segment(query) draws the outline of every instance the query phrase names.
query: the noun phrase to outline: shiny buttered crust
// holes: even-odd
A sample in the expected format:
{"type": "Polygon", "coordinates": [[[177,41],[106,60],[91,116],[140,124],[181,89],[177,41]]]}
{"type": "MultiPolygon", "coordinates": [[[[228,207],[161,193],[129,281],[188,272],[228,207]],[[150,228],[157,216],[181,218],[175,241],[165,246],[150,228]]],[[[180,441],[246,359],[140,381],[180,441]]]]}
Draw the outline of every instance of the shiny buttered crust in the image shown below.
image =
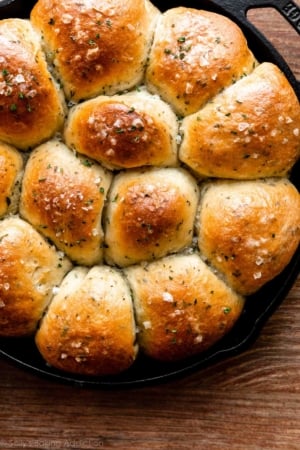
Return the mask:
{"type": "Polygon", "coordinates": [[[222,273],[230,285],[238,292],[244,295],[252,294],[282,271],[289,262],[299,245],[300,233],[300,196],[295,187],[287,179],[271,179],[262,181],[221,181],[217,183],[212,183],[203,189],[198,218],[199,239],[198,243],[200,251],[205,259],[222,273]]]}
{"type": "Polygon", "coordinates": [[[35,336],[37,348],[47,363],[63,371],[96,376],[118,374],[132,366],[139,352],[160,361],[178,361],[205,351],[230,330],[242,312],[245,301],[258,301],[257,297],[249,297],[284,270],[299,246],[300,203],[298,191],[288,179],[289,172],[300,155],[300,106],[292,87],[280,70],[271,63],[256,62],[239,27],[227,18],[211,12],[183,7],[173,8],[162,13],[147,0],[38,0],[28,20],[10,19],[0,22],[0,336],[35,336]]]}
{"type": "Polygon", "coordinates": [[[79,3],[73,0],[39,0],[31,12],[31,21],[42,37],[45,50],[54,66],[57,74],[61,81],[67,98],[76,101],[101,94],[111,95],[123,90],[131,88],[142,81],[144,69],[152,40],[155,22],[159,12],[148,0],[128,0],[124,1],[116,0],[86,0],[79,3]]]}
{"type": "Polygon", "coordinates": [[[130,367],[135,359],[137,351],[135,340],[136,335],[132,301],[129,287],[124,278],[117,270],[106,266],[95,266],[91,269],[80,267],[75,268],[67,275],[53,299],[36,335],[36,343],[41,353],[47,361],[55,367],[70,372],[88,375],[109,375],[117,373],[130,367]]]}
{"type": "Polygon", "coordinates": [[[199,190],[196,182],[189,173],[181,169],[166,168],[123,173],[115,177],[109,196],[105,221],[105,259],[107,263],[125,267],[139,262],[156,259],[171,253],[180,251],[192,244],[195,218],[199,195],[199,190]]]}
{"type": "Polygon", "coordinates": [[[231,86],[209,103],[200,111],[185,118],[182,123],[181,131],[184,136],[179,155],[181,161],[186,164],[200,176],[211,177],[251,179],[274,176],[285,176],[299,157],[300,151],[300,107],[297,97],[287,80],[277,67],[270,63],[264,63],[259,66],[248,76],[231,86]]]}
{"type": "Polygon", "coordinates": [[[231,21],[225,17],[214,13],[190,8],[178,7],[166,11],[160,18],[155,30],[154,42],[152,46],[146,73],[146,79],[150,90],[161,95],[163,99],[171,105],[177,113],[184,116],[196,112],[210,99],[226,87],[252,71],[256,63],[254,58],[247,45],[246,39],[239,28],[231,21]]]}
{"type": "Polygon", "coordinates": [[[60,141],[52,140],[40,146],[33,151],[26,166],[23,182],[20,206],[20,214],[40,232],[52,241],[59,249],[63,251],[74,261],[79,264],[90,265],[101,262],[103,255],[103,232],[101,220],[105,200],[111,181],[111,175],[100,166],[92,161],[78,157],[60,141]]]}
{"type": "Polygon", "coordinates": [[[126,169],[144,166],[175,166],[177,162],[177,144],[178,128],[177,117],[170,107],[157,96],[152,96],[145,90],[111,97],[101,96],[78,105],[71,109],[65,129],[64,136],[67,145],[71,148],[94,159],[109,169],[126,169]]]}
{"type": "Polygon", "coordinates": [[[23,160],[21,154],[13,147],[0,141],[0,218],[7,214],[16,213],[18,209],[22,175],[23,175],[23,160]]]}
{"type": "Polygon", "coordinates": [[[153,358],[164,361],[173,361],[188,357],[203,351],[211,346],[230,330],[240,315],[244,305],[244,300],[232,290],[208,268],[197,254],[189,255],[174,255],[146,265],[132,266],[125,271],[132,289],[138,328],[138,341],[145,354],[153,358]]]}
{"type": "Polygon", "coordinates": [[[64,254],[44,240],[41,236],[31,225],[17,217],[8,217],[0,222],[0,259],[1,263],[0,270],[0,336],[12,337],[17,336],[32,335],[36,330],[38,323],[57,287],[66,273],[71,267],[71,263],[65,258],[64,254]]]}
{"type": "Polygon", "coordinates": [[[48,71],[45,55],[42,51],[38,35],[34,31],[29,21],[18,19],[8,19],[0,21],[0,46],[1,50],[0,61],[0,139],[22,150],[32,147],[48,139],[62,127],[65,114],[64,101],[57,84],[48,71]]]}

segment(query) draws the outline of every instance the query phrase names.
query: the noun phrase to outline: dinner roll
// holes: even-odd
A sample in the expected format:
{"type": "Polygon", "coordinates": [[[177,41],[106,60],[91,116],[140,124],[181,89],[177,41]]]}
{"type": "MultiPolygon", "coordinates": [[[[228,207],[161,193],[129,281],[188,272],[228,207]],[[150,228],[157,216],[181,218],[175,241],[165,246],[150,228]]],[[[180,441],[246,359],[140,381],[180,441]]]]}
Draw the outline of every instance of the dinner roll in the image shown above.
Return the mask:
{"type": "Polygon", "coordinates": [[[220,94],[200,111],[185,118],[182,124],[182,132],[184,137],[180,150],[179,158],[195,172],[201,176],[243,179],[252,179],[261,177],[286,176],[289,171],[299,157],[300,151],[300,107],[297,97],[288,81],[276,66],[270,63],[264,63],[259,66],[247,77],[240,80],[220,94]]]}
{"type": "Polygon", "coordinates": [[[0,141],[0,217],[10,213],[16,213],[19,205],[18,203],[20,194],[20,188],[23,171],[23,160],[19,152],[13,147],[0,141]]]}
{"type": "Polygon", "coordinates": [[[137,347],[135,343],[135,327],[130,290],[121,273],[112,268],[101,266],[95,266],[91,269],[76,267],[67,275],[51,303],[36,335],[36,343],[39,350],[48,363],[61,370],[87,375],[109,375],[121,372],[129,367],[135,359],[137,351],[137,347]]]}
{"type": "Polygon", "coordinates": [[[170,253],[179,251],[192,243],[194,223],[198,199],[198,186],[192,176],[182,169],[167,168],[141,171],[125,172],[117,175],[114,179],[109,196],[106,214],[105,235],[105,260],[110,264],[116,264],[123,267],[143,261],[155,259],[170,253]]]}
{"type": "Polygon", "coordinates": [[[154,42],[152,47],[146,72],[147,85],[150,91],[157,93],[173,107],[177,113],[184,116],[195,112],[219,92],[246,74],[250,73],[255,65],[255,60],[247,45],[246,39],[238,26],[226,17],[211,12],[182,7],[166,10],[159,19],[155,32],[154,42]]]}
{"type": "Polygon", "coordinates": [[[197,224],[199,229],[199,248],[202,254],[212,266],[222,272],[229,283],[236,291],[244,295],[249,295],[255,292],[266,283],[278,275],[288,264],[299,245],[300,229],[300,197],[296,188],[286,179],[267,179],[252,181],[223,181],[207,184],[202,193],[197,224]]]}
{"type": "Polygon", "coordinates": [[[64,101],[58,87],[53,80],[47,68],[44,54],[41,49],[39,40],[29,21],[20,19],[0,20],[0,45],[1,49],[0,62],[0,140],[10,144],[20,149],[24,150],[34,146],[48,139],[60,129],[64,120],[64,101]]]}
{"type": "Polygon", "coordinates": [[[176,116],[168,105],[160,100],[158,96],[153,96],[144,90],[110,97],[100,96],[75,106],[71,111],[65,128],[64,137],[68,146],[98,161],[109,169],[132,168],[143,166],[174,166],[177,162],[177,146],[178,126],[176,116]]]}
{"type": "Polygon", "coordinates": [[[62,1],[58,0],[39,0],[33,9],[31,15],[31,22],[41,34],[47,54],[63,86],[67,98],[76,101],[100,94],[111,95],[140,83],[143,77],[144,69],[152,39],[154,27],[159,11],[147,0],[104,0],[100,2],[96,0],[83,0],[79,3],[75,0],[62,1]]]}
{"type": "Polygon", "coordinates": [[[56,246],[67,254],[70,259],[80,264],[91,265],[102,261],[103,231],[101,221],[104,204],[111,180],[111,175],[100,166],[86,158],[77,157],[61,142],[57,140],[52,140],[38,147],[31,155],[25,169],[22,188],[20,210],[21,215],[43,234],[54,242],[56,246]]]}
{"type": "Polygon", "coordinates": [[[178,254],[170,256],[143,266],[131,266],[126,272],[134,297],[134,303],[138,328],[138,342],[144,353],[153,358],[164,361],[172,361],[186,358],[203,351],[211,346],[230,330],[240,315],[244,305],[244,300],[230,289],[227,285],[212,272],[197,254],[183,255],[178,254]]]}
{"type": "Polygon", "coordinates": [[[33,334],[41,317],[53,295],[53,293],[65,274],[71,267],[70,262],[64,257],[63,253],[56,250],[54,246],[49,245],[31,225],[15,216],[3,219],[0,223],[0,336],[10,337],[15,336],[25,336],[33,334]]]}

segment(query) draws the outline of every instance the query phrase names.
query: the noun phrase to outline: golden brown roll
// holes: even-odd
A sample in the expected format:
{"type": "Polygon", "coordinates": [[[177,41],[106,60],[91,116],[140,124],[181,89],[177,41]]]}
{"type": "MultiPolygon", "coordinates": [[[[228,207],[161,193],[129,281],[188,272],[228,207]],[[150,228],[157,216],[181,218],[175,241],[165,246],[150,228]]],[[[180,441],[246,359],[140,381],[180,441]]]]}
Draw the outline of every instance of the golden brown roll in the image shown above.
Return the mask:
{"type": "Polygon", "coordinates": [[[231,286],[238,292],[244,295],[252,294],[282,271],[288,264],[299,245],[300,231],[300,196],[295,187],[286,179],[268,179],[252,181],[222,181],[209,184],[203,189],[199,212],[198,224],[199,232],[199,248],[203,256],[216,268],[223,274],[231,286]]]}
{"type": "Polygon", "coordinates": [[[122,95],[110,96],[100,96],[75,106],[71,111],[65,128],[64,137],[68,146],[96,160],[109,169],[132,168],[151,165],[156,166],[174,166],[177,162],[177,146],[178,126],[176,116],[168,105],[160,100],[158,96],[152,96],[144,90],[122,95]]]}
{"type": "Polygon", "coordinates": [[[194,171],[201,176],[206,176],[241,179],[251,179],[263,177],[285,176],[299,157],[300,151],[300,107],[297,97],[288,81],[276,66],[270,63],[263,63],[255,69],[253,73],[237,82],[218,96],[200,111],[184,119],[182,125],[183,140],[180,150],[180,159],[194,171]]]}
{"type": "Polygon", "coordinates": [[[45,57],[41,49],[39,39],[29,21],[20,19],[8,19],[0,21],[0,46],[1,50],[0,63],[0,139],[22,150],[32,147],[48,139],[60,129],[64,120],[64,101],[59,89],[53,80],[47,68],[45,57]]]}
{"type": "Polygon", "coordinates": [[[0,141],[0,218],[7,214],[11,213],[13,214],[17,212],[19,204],[18,203],[20,194],[21,180],[23,172],[23,159],[18,151],[13,147],[0,141]]]}
{"type": "Polygon", "coordinates": [[[152,91],[160,94],[163,99],[173,106],[177,113],[184,116],[195,112],[219,92],[246,74],[250,73],[255,65],[255,60],[247,45],[246,39],[237,25],[225,17],[214,13],[190,8],[178,7],[166,11],[160,18],[157,25],[153,44],[146,73],[146,80],[148,88],[152,91]]]}
{"type": "Polygon", "coordinates": [[[32,334],[36,331],[37,324],[52,297],[53,293],[65,274],[71,267],[70,262],[65,258],[63,253],[56,250],[54,246],[50,246],[31,225],[15,216],[0,221],[0,336],[24,336],[32,334]]]}
{"type": "Polygon", "coordinates": [[[100,166],[86,158],[77,158],[64,144],[57,140],[53,140],[39,146],[31,155],[25,169],[22,187],[20,210],[20,214],[38,230],[52,241],[59,249],[63,251],[74,261],[80,264],[90,265],[100,262],[102,258],[103,231],[101,221],[104,204],[111,180],[111,175],[100,166]]]}
{"type": "Polygon", "coordinates": [[[121,372],[131,366],[136,357],[137,349],[135,342],[136,333],[131,296],[129,288],[121,273],[112,268],[101,266],[96,266],[89,270],[82,267],[77,267],[67,275],[51,303],[36,335],[36,342],[39,350],[47,362],[57,368],[69,372],[90,375],[109,375],[121,372]]]}
{"type": "Polygon", "coordinates": [[[188,357],[201,352],[211,346],[230,330],[242,312],[244,300],[234,292],[208,268],[197,254],[179,255],[170,256],[143,266],[133,266],[125,270],[134,296],[134,303],[138,328],[138,341],[142,351],[150,357],[164,361],[173,361],[188,357]]]}
{"type": "Polygon", "coordinates": [[[212,12],[186,7],[175,7],[162,13],[148,0],[37,0],[29,20],[9,19],[0,22],[0,337],[28,336],[48,365],[65,372],[82,375],[85,379],[119,374],[128,369],[136,376],[135,362],[138,352],[165,364],[197,355],[213,346],[232,329],[244,308],[245,297],[254,293],[284,270],[297,250],[300,238],[300,194],[287,177],[300,155],[300,105],[290,83],[274,64],[255,59],[240,28],[228,18],[212,12]]]}
{"type": "Polygon", "coordinates": [[[124,266],[161,257],[167,254],[181,250],[191,244],[193,237],[193,231],[196,211],[198,203],[198,186],[192,176],[182,169],[166,168],[122,173],[115,177],[109,196],[106,214],[105,244],[105,258],[108,263],[124,266]]]}
{"type": "Polygon", "coordinates": [[[62,2],[58,0],[39,0],[31,12],[31,21],[43,38],[45,49],[62,83],[67,98],[76,101],[100,94],[110,95],[129,88],[141,82],[144,71],[144,67],[152,40],[154,25],[159,12],[148,0],[104,0],[100,2],[95,0],[68,0],[62,2]]]}

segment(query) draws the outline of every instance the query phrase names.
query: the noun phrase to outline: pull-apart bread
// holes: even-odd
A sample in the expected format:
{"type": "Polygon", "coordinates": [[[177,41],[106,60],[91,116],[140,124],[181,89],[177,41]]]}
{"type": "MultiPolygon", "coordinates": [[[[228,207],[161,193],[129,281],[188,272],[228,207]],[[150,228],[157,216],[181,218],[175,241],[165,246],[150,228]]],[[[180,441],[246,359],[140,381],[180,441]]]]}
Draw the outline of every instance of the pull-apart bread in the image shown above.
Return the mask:
{"type": "Polygon", "coordinates": [[[33,147],[49,138],[62,127],[65,115],[64,100],[57,81],[53,79],[47,67],[46,56],[42,51],[39,36],[28,21],[19,19],[7,19],[0,22],[0,106],[0,140],[15,146],[22,151],[33,147]]]}
{"type": "Polygon", "coordinates": [[[206,11],[180,7],[161,12],[149,0],[65,0],[38,0],[29,20],[9,19],[0,22],[0,335],[6,338],[32,336],[41,355],[47,363],[63,371],[90,376],[107,376],[120,373],[134,366],[139,354],[164,362],[179,361],[208,350],[233,328],[248,301],[260,301],[253,294],[278,275],[288,266],[299,245],[300,227],[300,196],[288,176],[300,153],[300,104],[285,75],[273,64],[255,59],[240,28],[226,17],[206,11]]]}

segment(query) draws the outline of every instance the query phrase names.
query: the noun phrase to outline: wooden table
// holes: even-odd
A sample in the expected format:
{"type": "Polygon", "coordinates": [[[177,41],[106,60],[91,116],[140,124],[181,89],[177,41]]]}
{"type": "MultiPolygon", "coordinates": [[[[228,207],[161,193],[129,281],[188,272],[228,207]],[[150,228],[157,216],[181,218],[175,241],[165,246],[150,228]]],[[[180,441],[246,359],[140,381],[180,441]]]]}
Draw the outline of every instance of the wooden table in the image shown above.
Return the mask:
{"type": "MultiPolygon", "coordinates": [[[[75,387],[44,379],[15,366],[12,362],[0,359],[0,448],[4,450],[24,448],[29,449],[96,449],[100,448],[141,449],[156,449],[255,450],[278,449],[285,450],[300,449],[300,277],[286,299],[266,324],[259,338],[247,351],[179,380],[156,386],[117,391],[93,390],[75,387]]],[[[296,76],[300,79],[300,38],[276,11],[268,10],[251,11],[248,16],[260,27],[288,61],[296,76]]]]}

